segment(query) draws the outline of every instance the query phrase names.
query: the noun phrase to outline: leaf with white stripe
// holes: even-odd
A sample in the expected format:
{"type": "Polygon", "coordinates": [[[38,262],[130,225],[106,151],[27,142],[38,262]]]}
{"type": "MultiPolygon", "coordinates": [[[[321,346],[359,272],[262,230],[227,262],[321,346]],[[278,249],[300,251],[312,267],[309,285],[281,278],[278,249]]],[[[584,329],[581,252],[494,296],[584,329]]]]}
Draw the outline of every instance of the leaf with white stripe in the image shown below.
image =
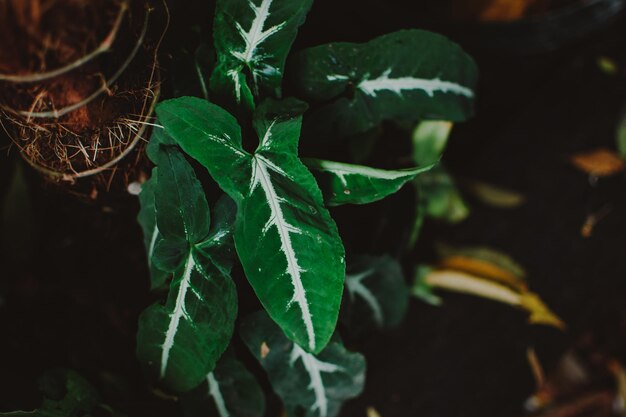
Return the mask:
{"type": "Polygon", "coordinates": [[[333,417],[338,414],[344,402],[359,395],[364,387],[366,366],[365,359],[361,354],[350,352],[337,340],[331,341],[325,349],[316,355],[309,353],[286,338],[264,312],[259,312],[248,317],[242,324],[240,331],[243,340],[265,370],[273,389],[284,403],[288,415],[297,415],[305,417],[333,417]]]}
{"type": "Polygon", "coordinates": [[[265,397],[262,389],[254,376],[235,356],[233,352],[229,350],[220,358],[215,369],[206,376],[206,380],[199,386],[181,398],[185,417],[262,417],[265,413],[265,397]]]}
{"type": "Polygon", "coordinates": [[[404,317],[408,306],[409,290],[404,278],[401,267],[397,260],[386,255],[381,257],[365,256],[355,257],[348,265],[348,272],[346,276],[347,306],[345,317],[350,329],[355,331],[364,330],[373,325],[379,328],[393,327],[399,324],[404,317]]]}
{"type": "Polygon", "coordinates": [[[335,43],[309,48],[300,53],[296,61],[294,81],[302,97],[309,101],[329,104],[310,117],[307,126],[322,124],[329,126],[340,135],[347,135],[366,131],[378,125],[384,120],[406,120],[429,119],[463,121],[472,116],[477,80],[477,67],[473,60],[460,47],[443,36],[420,30],[403,30],[376,38],[364,44],[346,43],[335,43]]]}
{"type": "Polygon", "coordinates": [[[324,205],[323,198],[315,179],[297,156],[301,116],[294,114],[279,116],[283,109],[301,107],[301,101],[271,102],[259,107],[255,120],[255,129],[260,140],[256,151],[251,154],[242,149],[240,130],[233,117],[218,107],[202,100],[190,98],[182,98],[162,103],[157,110],[160,121],[186,152],[205,166],[216,181],[238,204],[235,245],[247,277],[263,306],[289,337],[311,352],[319,352],[328,343],[335,329],[341,300],[345,270],[343,246],[335,224],[324,205]]]}
{"type": "Polygon", "coordinates": [[[158,229],[156,220],[155,193],[157,173],[157,168],[154,168],[150,179],[143,184],[139,199],[141,208],[139,213],[137,219],[142,229],[144,238],[144,245],[150,271],[151,285],[152,289],[162,288],[171,274],[158,268],[154,263],[152,259],[158,240],[160,236],[158,229]]]}
{"type": "Polygon", "coordinates": [[[250,108],[255,108],[255,97],[279,97],[281,93],[281,85],[285,61],[300,25],[304,22],[306,15],[312,4],[312,0],[218,0],[216,7],[214,30],[215,47],[217,52],[218,62],[211,79],[211,88],[221,96],[250,108]]]}
{"type": "MultiPolygon", "coordinates": [[[[232,334],[237,311],[237,299],[236,288],[229,275],[228,247],[232,246],[232,220],[225,220],[234,209],[226,200],[220,200],[215,208],[216,217],[213,227],[209,228],[209,212],[201,213],[204,207],[208,207],[204,193],[191,167],[176,148],[169,147],[159,150],[157,187],[155,191],[158,231],[165,230],[160,245],[173,248],[178,257],[168,258],[167,262],[155,263],[160,266],[167,264],[167,268],[174,271],[166,303],[157,302],[145,310],[140,317],[137,338],[137,355],[149,374],[173,390],[183,392],[197,386],[214,367],[216,362],[228,345],[232,334]],[[198,207],[198,213],[191,213],[193,206],[198,207]]],[[[162,255],[157,249],[152,259],[162,255]]]]}
{"type": "Polygon", "coordinates": [[[408,182],[412,180],[418,175],[431,169],[434,165],[423,166],[425,167],[397,170],[385,170],[359,165],[316,159],[304,159],[303,161],[314,174],[323,192],[327,206],[336,206],[346,204],[365,204],[377,201],[397,192],[408,182]]]}

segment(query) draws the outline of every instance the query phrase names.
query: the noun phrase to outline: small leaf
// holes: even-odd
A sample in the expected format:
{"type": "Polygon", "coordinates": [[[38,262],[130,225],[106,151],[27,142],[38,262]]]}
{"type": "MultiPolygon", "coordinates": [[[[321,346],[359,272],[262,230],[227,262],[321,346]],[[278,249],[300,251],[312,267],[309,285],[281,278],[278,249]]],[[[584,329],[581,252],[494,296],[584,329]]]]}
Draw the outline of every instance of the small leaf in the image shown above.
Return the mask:
{"type": "Polygon", "coordinates": [[[221,96],[228,98],[253,110],[255,106],[255,97],[280,97],[282,79],[285,61],[298,30],[312,4],[312,0],[218,0],[215,13],[214,32],[215,46],[218,58],[218,62],[211,79],[211,88],[221,96]]]}
{"type": "Polygon", "coordinates": [[[469,214],[469,210],[462,197],[453,179],[443,166],[439,165],[429,171],[424,173],[415,179],[418,184],[419,193],[418,198],[424,200],[422,204],[428,217],[444,220],[450,223],[457,223],[466,219],[469,214]]]}
{"type": "Polygon", "coordinates": [[[0,412],[0,416],[13,417],[58,417],[90,415],[115,416],[122,417],[115,413],[107,406],[101,403],[100,397],[94,388],[76,372],[64,369],[56,369],[46,372],[39,380],[39,385],[44,397],[43,403],[38,410],[30,411],[0,412]]]}
{"type": "Polygon", "coordinates": [[[412,180],[418,175],[431,169],[434,165],[417,168],[397,170],[386,170],[373,168],[365,166],[315,159],[304,159],[303,161],[316,176],[325,197],[326,206],[336,206],[346,204],[366,204],[380,200],[398,191],[403,185],[412,180]]]}
{"type": "Polygon", "coordinates": [[[453,126],[452,122],[444,121],[421,121],[414,130],[412,138],[413,144],[413,159],[416,164],[421,165],[425,165],[434,163],[440,160],[447,143],[450,134],[453,126]]]}
{"type": "Polygon", "coordinates": [[[580,170],[590,175],[600,177],[611,176],[624,170],[624,162],[616,153],[607,149],[602,148],[591,151],[570,156],[570,160],[573,165],[580,170]]]}
{"type": "Polygon", "coordinates": [[[333,417],[338,414],[343,402],[360,394],[365,383],[365,361],[362,355],[347,351],[339,341],[331,341],[326,348],[317,355],[311,354],[287,339],[265,313],[260,312],[252,315],[243,322],[240,333],[245,343],[266,371],[271,385],[276,393],[284,403],[289,415],[300,415],[304,417],[333,417]],[[264,343],[270,348],[265,358],[260,355],[261,347],[264,343]]]}
{"type": "Polygon", "coordinates": [[[434,288],[427,284],[425,280],[426,276],[432,272],[433,268],[425,265],[421,265],[416,268],[414,283],[411,289],[411,295],[433,306],[442,306],[442,299],[434,293],[434,288]]]}
{"type": "Polygon", "coordinates": [[[444,269],[453,269],[458,270],[490,279],[519,290],[524,290],[528,287],[525,282],[526,273],[523,267],[508,255],[499,251],[486,247],[477,246],[475,247],[453,247],[445,245],[437,245],[437,252],[441,259],[437,265],[444,269]]]}
{"type": "Polygon", "coordinates": [[[426,285],[435,288],[482,297],[524,309],[530,313],[529,320],[530,324],[540,324],[552,326],[563,330],[565,326],[561,319],[554,314],[536,294],[526,291],[517,291],[497,282],[464,272],[450,269],[433,269],[426,275],[422,277],[423,281],[422,285],[426,285]]]}
{"type": "Polygon", "coordinates": [[[350,305],[350,329],[358,329],[358,321],[374,325],[380,328],[397,326],[404,317],[408,306],[409,293],[404,278],[400,264],[394,259],[388,256],[377,257],[365,256],[359,256],[348,264],[348,271],[345,284],[350,305]]]}
{"type": "Polygon", "coordinates": [[[596,61],[599,69],[604,73],[611,76],[615,75],[619,73],[619,67],[616,62],[612,58],[605,56],[599,56],[596,61]]]}
{"type": "Polygon", "coordinates": [[[323,203],[322,195],[314,178],[297,156],[302,107],[301,102],[291,100],[286,102],[266,101],[257,111],[254,126],[260,141],[253,155],[242,149],[240,128],[234,118],[221,108],[202,100],[191,98],[182,98],[162,103],[156,110],[167,131],[189,155],[206,167],[219,186],[235,200],[238,206],[235,236],[235,245],[247,278],[265,309],[281,327],[288,337],[312,352],[320,352],[331,338],[337,321],[345,274],[344,249],[335,224],[323,203]],[[293,112],[279,116],[286,108],[293,108],[293,112]]]}
{"type": "Polygon", "coordinates": [[[344,43],[333,43],[306,49],[297,56],[295,84],[303,98],[316,103],[331,102],[308,120],[307,125],[315,127],[319,124],[330,125],[337,135],[342,136],[368,131],[385,120],[406,120],[429,119],[459,121],[469,118],[473,113],[474,90],[477,82],[477,68],[473,60],[457,45],[442,36],[419,30],[404,30],[378,37],[364,44],[344,43]]]}
{"type": "Polygon", "coordinates": [[[192,391],[182,397],[182,404],[185,417],[262,417],[265,413],[265,397],[263,391],[255,378],[235,356],[232,351],[227,351],[219,360],[215,369],[207,375],[206,381],[192,391]]]}
{"type": "Polygon", "coordinates": [[[479,181],[467,181],[462,184],[465,185],[467,190],[483,203],[493,207],[506,209],[518,207],[525,202],[525,196],[519,193],[505,188],[479,181]]]}

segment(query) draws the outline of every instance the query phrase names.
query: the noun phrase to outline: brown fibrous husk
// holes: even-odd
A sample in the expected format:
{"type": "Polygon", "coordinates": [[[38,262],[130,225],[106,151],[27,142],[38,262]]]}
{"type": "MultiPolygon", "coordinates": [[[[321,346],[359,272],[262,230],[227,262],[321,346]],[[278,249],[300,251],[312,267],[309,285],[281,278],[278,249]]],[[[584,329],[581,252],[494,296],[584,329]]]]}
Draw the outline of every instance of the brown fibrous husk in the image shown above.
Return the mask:
{"type": "Polygon", "coordinates": [[[92,177],[92,182],[99,188],[109,189],[114,175],[128,183],[142,160],[140,149],[152,123],[151,115],[159,93],[159,82],[156,55],[157,42],[151,40],[149,26],[153,11],[145,1],[117,0],[0,0],[0,35],[7,39],[0,48],[0,76],[9,75],[0,81],[0,105],[3,125],[26,160],[50,179],[57,181],[75,182],[81,178],[92,177]],[[55,71],[60,71],[52,77],[36,77],[55,71]],[[100,54],[91,54],[100,47],[100,54]]]}

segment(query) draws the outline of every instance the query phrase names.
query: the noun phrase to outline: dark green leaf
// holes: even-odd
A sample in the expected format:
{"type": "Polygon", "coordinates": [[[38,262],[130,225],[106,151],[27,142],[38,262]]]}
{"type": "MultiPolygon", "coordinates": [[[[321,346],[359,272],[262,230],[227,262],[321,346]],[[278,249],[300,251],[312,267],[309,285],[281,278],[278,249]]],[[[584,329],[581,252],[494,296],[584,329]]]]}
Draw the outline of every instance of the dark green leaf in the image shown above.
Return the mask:
{"type": "Polygon", "coordinates": [[[245,343],[262,365],[276,394],[282,399],[290,415],[300,415],[304,417],[332,417],[338,414],[343,402],[360,394],[364,386],[366,365],[363,356],[357,353],[349,352],[339,341],[331,341],[326,348],[317,355],[310,354],[286,338],[265,313],[260,312],[248,317],[241,326],[241,334],[245,343]]]}
{"type": "Polygon", "coordinates": [[[151,258],[155,265],[160,269],[174,272],[166,304],[155,303],[141,314],[137,339],[137,354],[147,371],[172,389],[182,392],[192,389],[204,380],[228,345],[232,334],[237,311],[237,299],[236,288],[229,275],[230,263],[229,257],[232,244],[232,203],[221,199],[217,206],[215,224],[209,229],[210,217],[204,193],[191,167],[177,148],[169,146],[160,148],[159,155],[158,177],[155,190],[158,227],[158,231],[163,233],[151,258]]]}
{"type": "Polygon", "coordinates": [[[286,58],[297,33],[298,28],[302,24],[313,0],[218,0],[215,13],[214,36],[218,62],[211,79],[211,88],[221,96],[226,97],[249,108],[255,108],[254,97],[280,97],[283,72],[286,58]]]}
{"type": "Polygon", "coordinates": [[[157,243],[160,238],[156,220],[155,193],[157,177],[157,168],[154,168],[150,179],[143,184],[139,197],[141,208],[137,219],[142,228],[144,239],[144,245],[150,270],[151,280],[151,288],[156,289],[164,286],[170,274],[156,267],[152,259],[157,243]]]}
{"type": "Polygon", "coordinates": [[[330,124],[337,134],[344,135],[367,131],[384,120],[429,119],[461,121],[472,116],[477,74],[476,64],[460,47],[442,36],[421,30],[404,30],[381,36],[363,44],[345,43],[335,43],[309,48],[298,55],[296,66],[297,75],[295,81],[301,94],[305,99],[315,102],[333,102],[323,108],[307,124],[330,124]]]}
{"type": "Polygon", "coordinates": [[[355,322],[362,321],[368,324],[373,324],[379,328],[397,326],[405,315],[408,305],[409,293],[400,264],[389,256],[376,257],[366,256],[361,256],[356,258],[348,266],[348,272],[346,276],[346,288],[350,303],[350,322],[356,324],[355,322]]]}
{"type": "Polygon", "coordinates": [[[171,147],[167,149],[161,149],[158,156],[157,185],[155,192],[155,203],[157,211],[157,222],[159,231],[166,239],[194,244],[199,242],[205,238],[209,229],[210,218],[208,204],[201,185],[197,179],[192,167],[188,164],[183,155],[175,148],[171,147]]]}
{"type": "Polygon", "coordinates": [[[265,413],[265,397],[263,391],[254,376],[245,367],[242,363],[237,360],[232,351],[227,351],[220,359],[214,371],[208,374],[204,383],[186,395],[181,398],[185,417],[262,417],[265,413]]]}

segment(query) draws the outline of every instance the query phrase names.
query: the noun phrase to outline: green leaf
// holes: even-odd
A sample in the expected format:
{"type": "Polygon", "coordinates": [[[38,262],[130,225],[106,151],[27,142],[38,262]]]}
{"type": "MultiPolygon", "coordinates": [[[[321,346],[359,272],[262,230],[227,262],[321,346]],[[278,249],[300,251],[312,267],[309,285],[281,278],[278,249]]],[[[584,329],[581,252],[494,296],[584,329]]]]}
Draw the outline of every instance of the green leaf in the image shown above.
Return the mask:
{"type": "Polygon", "coordinates": [[[151,178],[142,185],[142,189],[139,195],[140,204],[141,208],[137,218],[139,223],[142,228],[144,239],[144,245],[150,270],[151,284],[152,289],[162,288],[165,284],[170,275],[168,272],[159,269],[154,263],[152,259],[159,238],[162,239],[159,233],[156,218],[155,195],[157,176],[157,168],[154,167],[151,178]]]}
{"type": "MultiPolygon", "coordinates": [[[[403,276],[402,269],[398,261],[388,256],[377,257],[367,256],[359,256],[349,263],[346,278],[346,287],[350,304],[350,322],[355,324],[359,320],[368,324],[372,324],[380,328],[397,326],[404,317],[408,306],[409,292],[403,276]]],[[[351,324],[351,329],[355,326],[351,324]]]]}
{"type": "Polygon", "coordinates": [[[298,107],[298,101],[287,105],[271,101],[260,107],[255,120],[255,129],[261,142],[253,155],[242,149],[240,129],[230,114],[208,102],[191,98],[183,98],[162,103],[157,110],[160,119],[169,134],[176,139],[184,151],[204,165],[215,180],[238,204],[235,244],[246,275],[264,307],[290,338],[312,352],[319,352],[328,342],[334,331],[340,305],[345,271],[344,250],[335,224],[324,206],[322,196],[313,176],[296,156],[302,116],[290,114],[282,118],[265,118],[275,113],[277,108],[298,107]]]}
{"type": "Polygon", "coordinates": [[[247,370],[243,364],[236,359],[232,351],[227,351],[220,359],[215,369],[206,376],[206,381],[194,390],[182,397],[182,404],[185,417],[262,417],[265,413],[265,397],[262,389],[254,376],[247,370]]]}
{"type": "Polygon", "coordinates": [[[442,299],[433,291],[433,287],[426,282],[426,278],[433,270],[433,268],[429,266],[421,265],[416,268],[414,282],[411,291],[411,295],[433,306],[442,306],[442,299]]]}
{"type": "Polygon", "coordinates": [[[434,165],[416,168],[397,170],[386,170],[373,168],[366,166],[314,159],[304,159],[303,161],[314,173],[325,197],[326,205],[335,206],[346,204],[366,204],[380,200],[400,190],[403,185],[412,180],[418,175],[431,169],[434,165]]]}
{"type": "Polygon", "coordinates": [[[100,397],[94,388],[76,372],[64,369],[56,369],[46,372],[39,380],[39,386],[44,398],[39,410],[29,411],[0,412],[0,416],[11,417],[61,417],[90,415],[115,416],[121,416],[115,413],[107,406],[101,403],[100,397]]]}
{"type": "Polygon", "coordinates": [[[236,288],[229,275],[229,249],[232,245],[232,216],[228,212],[228,203],[221,201],[216,208],[216,222],[209,230],[209,214],[205,196],[192,168],[176,148],[166,147],[159,151],[158,177],[155,189],[158,229],[163,232],[163,239],[157,244],[168,250],[155,250],[151,258],[158,267],[173,271],[173,276],[165,305],[157,302],[144,311],[140,317],[137,339],[137,354],[147,371],[170,388],[180,392],[188,391],[198,385],[214,367],[216,362],[227,347],[232,335],[237,312],[237,299],[236,288]]]}
{"type": "Polygon", "coordinates": [[[364,386],[366,365],[363,356],[357,353],[349,352],[339,341],[333,341],[318,355],[309,354],[302,348],[288,340],[263,312],[259,312],[247,318],[242,324],[240,333],[245,343],[264,368],[274,390],[284,403],[288,411],[288,415],[298,415],[306,417],[332,417],[338,414],[343,402],[360,394],[364,386]]]}
{"type": "Polygon", "coordinates": [[[419,184],[419,198],[425,200],[424,207],[427,216],[438,219],[444,220],[451,223],[457,223],[465,219],[469,214],[469,210],[462,197],[453,179],[443,166],[438,166],[415,179],[419,184]]]}
{"type": "Polygon", "coordinates": [[[283,72],[286,58],[299,28],[312,4],[312,0],[217,0],[214,28],[215,47],[217,52],[218,62],[211,79],[211,88],[222,97],[228,97],[237,103],[253,109],[255,106],[254,97],[280,97],[283,72]]]}
{"type": "Polygon", "coordinates": [[[167,240],[187,242],[193,244],[200,242],[208,233],[210,220],[208,204],[201,185],[197,179],[192,168],[179,151],[173,148],[167,150],[162,148],[159,153],[158,158],[157,182],[158,186],[155,191],[155,203],[157,211],[157,222],[159,231],[167,240]]]}
{"type": "Polygon", "coordinates": [[[462,121],[472,116],[477,74],[476,64],[459,46],[442,36],[421,30],[403,30],[376,38],[364,44],[346,43],[333,43],[307,49],[297,56],[295,81],[302,98],[317,103],[332,102],[311,118],[310,125],[321,123],[332,125],[337,134],[344,135],[367,131],[385,120],[428,119],[462,121]]]}
{"type": "Polygon", "coordinates": [[[423,121],[417,125],[413,132],[413,159],[416,164],[423,165],[430,164],[440,160],[447,143],[453,124],[446,121],[423,121]]]}

